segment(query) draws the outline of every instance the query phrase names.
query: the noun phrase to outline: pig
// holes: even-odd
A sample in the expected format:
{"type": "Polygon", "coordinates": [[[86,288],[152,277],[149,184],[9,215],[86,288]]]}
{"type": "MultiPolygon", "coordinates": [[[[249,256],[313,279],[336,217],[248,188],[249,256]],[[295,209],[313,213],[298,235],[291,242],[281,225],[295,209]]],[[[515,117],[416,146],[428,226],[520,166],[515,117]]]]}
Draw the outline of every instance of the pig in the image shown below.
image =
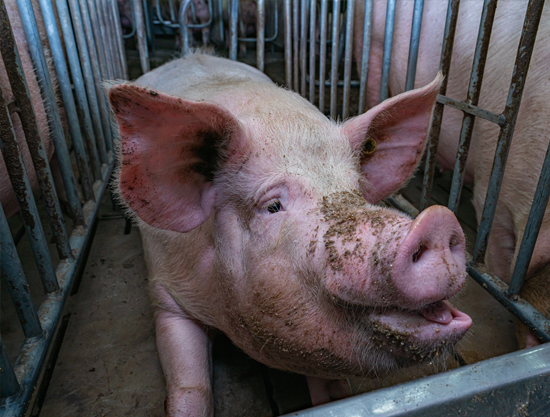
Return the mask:
{"type": "MultiPolygon", "coordinates": [[[[547,75],[550,57],[550,11],[547,6],[543,12],[510,151],[485,259],[485,263],[489,271],[509,283],[522,238],[550,137],[550,120],[546,116],[550,111],[550,80],[547,75]]],[[[526,10],[527,2],[501,1],[497,7],[478,107],[499,113],[504,109],[526,10]]],[[[465,1],[460,6],[446,96],[460,100],[466,99],[483,1],[465,1]]],[[[473,202],[479,223],[481,218],[499,131],[498,126],[485,120],[476,118],[465,174],[465,183],[474,183],[473,202]]],[[[415,85],[424,85],[438,73],[447,6],[447,2],[436,0],[425,0],[415,85]]],[[[414,2],[399,2],[396,9],[389,91],[394,95],[404,91],[414,2]]],[[[550,311],[550,297],[540,297],[541,286],[547,287],[550,267],[550,210],[547,209],[526,278],[536,280],[540,286],[527,285],[520,294],[540,307],[542,313],[550,311]]],[[[367,107],[375,106],[379,97],[383,49],[386,1],[374,1],[371,45],[367,92],[367,107]]],[[[463,115],[460,111],[447,107],[444,112],[437,158],[442,169],[453,169],[463,115]]],[[[362,47],[365,0],[356,2],[355,18],[354,53],[360,64],[362,47]]],[[[531,335],[520,339],[520,347],[533,346],[539,342],[531,335]]],[[[524,328],[520,333],[527,335],[524,328]]]]}
{"type": "Polygon", "coordinates": [[[442,77],[438,76],[424,87],[394,97],[362,115],[340,124],[330,120],[300,95],[277,86],[261,72],[242,63],[197,53],[164,65],[140,77],[134,84],[113,84],[108,93],[120,136],[117,193],[140,228],[150,282],[150,294],[154,308],[158,352],[167,383],[166,413],[170,416],[212,416],[210,337],[215,330],[223,332],[250,357],[273,368],[301,373],[313,378],[341,379],[356,375],[382,375],[392,369],[438,356],[452,348],[472,324],[468,315],[455,309],[448,301],[465,283],[465,242],[463,232],[452,212],[441,206],[430,207],[414,220],[395,210],[373,205],[402,186],[417,166],[423,150],[430,117],[442,77]]]}
{"type": "MultiPolygon", "coordinates": [[[[54,147],[50,137],[50,131],[37,77],[34,71],[28,46],[17,7],[16,0],[7,0],[5,4],[16,42],[36,117],[37,124],[42,138],[47,155],[50,159],[54,152],[54,147]]],[[[3,157],[0,157],[0,202],[6,217],[9,218],[19,211],[16,197],[11,184],[3,157]]],[[[24,164],[26,168],[31,186],[36,189],[38,182],[19,117],[12,114],[12,122],[24,164]]],[[[0,55],[0,87],[7,103],[13,99],[13,95],[1,54],[0,55]]],[[[45,47],[45,55],[49,56],[47,38],[38,1],[33,1],[33,7],[42,43],[45,47]]],[[[50,76],[55,86],[57,79],[50,60],[48,60],[50,76]]]]}
{"type": "MultiPolygon", "coordinates": [[[[194,14],[191,6],[188,10],[187,14],[189,23],[198,24],[204,24],[208,22],[211,18],[210,13],[208,6],[208,1],[204,0],[193,0],[194,14]]],[[[207,26],[201,29],[189,29],[189,36],[190,42],[193,47],[195,43],[194,34],[196,31],[200,31],[202,38],[202,42],[204,46],[209,44],[210,32],[210,28],[207,26]]]]}
{"type": "Polygon", "coordinates": [[[133,24],[133,20],[132,11],[131,7],[130,0],[117,0],[117,3],[120,21],[123,32],[124,35],[128,34],[132,32],[133,24]]]}

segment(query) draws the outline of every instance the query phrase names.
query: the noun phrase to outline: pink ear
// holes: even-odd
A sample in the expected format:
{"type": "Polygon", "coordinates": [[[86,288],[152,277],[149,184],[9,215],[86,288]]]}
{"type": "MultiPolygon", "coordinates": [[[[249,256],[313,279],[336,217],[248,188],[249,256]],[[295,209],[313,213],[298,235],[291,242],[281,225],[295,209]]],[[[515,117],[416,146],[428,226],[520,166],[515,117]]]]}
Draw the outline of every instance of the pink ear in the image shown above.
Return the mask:
{"type": "Polygon", "coordinates": [[[363,186],[363,194],[366,200],[372,203],[379,201],[399,189],[409,178],[417,167],[423,151],[432,112],[443,77],[440,72],[430,84],[422,88],[410,91],[391,98],[374,107],[364,114],[356,117],[345,123],[343,127],[343,132],[349,139],[353,147],[361,156],[361,171],[365,180],[363,186]]]}
{"type": "Polygon", "coordinates": [[[215,191],[212,182],[216,170],[226,157],[225,141],[243,135],[239,122],[226,110],[214,104],[188,101],[131,84],[121,84],[111,88],[109,96],[120,129],[121,149],[120,188],[123,198],[140,219],[155,227],[180,232],[187,232],[203,223],[209,216],[214,203],[215,191]]]}

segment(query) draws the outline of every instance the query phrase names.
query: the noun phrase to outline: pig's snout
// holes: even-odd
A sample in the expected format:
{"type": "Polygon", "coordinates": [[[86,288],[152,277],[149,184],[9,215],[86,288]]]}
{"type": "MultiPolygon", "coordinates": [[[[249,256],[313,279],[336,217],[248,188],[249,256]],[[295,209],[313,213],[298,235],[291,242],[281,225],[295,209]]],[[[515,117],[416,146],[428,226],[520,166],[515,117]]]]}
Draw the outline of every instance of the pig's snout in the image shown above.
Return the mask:
{"type": "Polygon", "coordinates": [[[463,232],[454,214],[448,209],[442,206],[432,206],[422,212],[412,223],[408,232],[399,249],[393,265],[392,277],[394,286],[401,296],[410,307],[421,306],[450,297],[457,293],[464,284],[466,275],[465,260],[465,240],[463,232]]]}

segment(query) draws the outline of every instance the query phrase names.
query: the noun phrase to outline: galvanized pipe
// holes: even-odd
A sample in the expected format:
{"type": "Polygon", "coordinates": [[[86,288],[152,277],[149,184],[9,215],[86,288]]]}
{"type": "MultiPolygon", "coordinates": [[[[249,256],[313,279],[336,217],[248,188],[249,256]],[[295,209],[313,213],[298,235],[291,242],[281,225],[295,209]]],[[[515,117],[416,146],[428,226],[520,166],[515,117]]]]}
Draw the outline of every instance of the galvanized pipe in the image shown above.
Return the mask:
{"type": "Polygon", "coordinates": [[[0,368],[2,371],[2,380],[0,384],[0,399],[12,396],[18,393],[21,389],[13,368],[9,360],[8,354],[2,342],[0,334],[0,368]]]}
{"type": "MultiPolygon", "coordinates": [[[[94,37],[97,41],[97,48],[100,67],[102,75],[104,79],[114,79],[112,64],[108,58],[106,44],[107,41],[104,29],[100,22],[96,7],[96,0],[87,0],[88,10],[92,24],[94,37]]],[[[135,13],[133,24],[136,26],[135,13]]],[[[132,5],[132,0],[130,0],[132,5]]]]}
{"type": "Polygon", "coordinates": [[[317,0],[312,0],[310,6],[309,41],[309,99],[311,103],[314,103],[315,97],[315,77],[316,55],[316,18],[317,8],[316,10],[317,0]]]}
{"type": "Polygon", "coordinates": [[[115,64],[109,40],[110,39],[109,34],[104,17],[103,11],[99,0],[90,0],[91,2],[90,7],[94,9],[99,31],[101,32],[100,38],[103,44],[103,52],[105,56],[105,62],[108,68],[109,79],[115,79],[118,77],[117,72],[117,68],[115,64]]]}
{"type": "Polygon", "coordinates": [[[89,167],[75,103],[71,87],[71,82],[66,62],[65,63],[64,51],[57,28],[56,18],[53,9],[52,3],[47,0],[39,0],[42,13],[53,58],[59,82],[59,86],[63,100],[65,110],[67,117],[70,134],[73,142],[75,154],[84,196],[85,200],[94,200],[94,194],[92,186],[92,178],[89,167]]]}
{"type": "Polygon", "coordinates": [[[416,70],[418,54],[422,20],[424,0],[415,0],[413,14],[410,43],[406,78],[405,91],[414,90],[414,86],[416,70]]]}
{"type": "Polygon", "coordinates": [[[327,49],[328,16],[328,1],[322,1],[321,4],[320,37],[320,52],[319,79],[319,108],[322,113],[324,113],[325,105],[325,87],[326,71],[327,49]]]}
{"type": "Polygon", "coordinates": [[[388,98],[389,90],[389,76],[391,60],[391,56],[393,36],[395,15],[395,8],[396,0],[388,0],[387,3],[386,17],[385,30],[384,45],[381,77],[380,96],[379,101],[381,102],[388,98]]]}
{"type": "Polygon", "coordinates": [[[39,336],[43,333],[33,301],[30,292],[23,268],[4,212],[0,205],[0,268],[1,274],[6,281],[9,293],[25,336],[27,338],[39,336]]]}
{"type": "Polygon", "coordinates": [[[299,52],[300,56],[300,93],[304,98],[306,95],[306,89],[307,67],[307,40],[308,26],[307,27],[308,20],[308,1],[301,1],[300,20],[300,48],[299,52]]]}
{"type": "MultiPolygon", "coordinates": [[[[433,182],[436,157],[444,109],[444,105],[440,103],[436,103],[431,122],[431,127],[428,136],[428,142],[424,175],[421,196],[419,206],[420,212],[428,206],[433,182]]],[[[440,70],[444,76],[440,89],[440,94],[444,96],[446,93],[448,77],[451,61],[459,9],[460,0],[449,0],[446,18],[440,65],[440,70]]]]}
{"type": "Polygon", "coordinates": [[[293,0],[293,10],[292,14],[293,22],[293,76],[294,84],[293,89],[298,93],[300,84],[299,73],[299,63],[300,65],[299,56],[299,10],[300,12],[299,4],[299,0],[293,0]]]}
{"type": "Polygon", "coordinates": [[[496,208],[506,162],[520,106],[536,36],[545,0],[529,0],[526,15],[515,63],[507,101],[503,114],[506,119],[506,123],[501,129],[498,140],[486,197],[473,256],[473,261],[477,262],[484,258],[490,231],[496,208]]]}
{"type": "Polygon", "coordinates": [[[284,0],[284,22],[285,26],[284,37],[284,43],[285,65],[285,80],[287,88],[292,88],[292,41],[291,37],[292,33],[291,14],[291,0],[284,0]]]}
{"type": "Polygon", "coordinates": [[[75,178],[71,166],[71,162],[57,103],[41,42],[34,14],[30,0],[18,0],[18,7],[22,23],[28,43],[29,50],[39,79],[42,80],[41,87],[44,99],[45,109],[48,115],[57,157],[60,166],[60,170],[73,220],[75,225],[84,225],[84,220],[82,206],[77,191],[75,178]]]}
{"type": "MultiPolygon", "coordinates": [[[[2,3],[0,9],[0,48],[14,99],[18,109],[18,113],[35,171],[45,204],[49,221],[59,255],[63,259],[72,258],[71,251],[60,205],[49,164],[49,159],[38,127],[34,110],[15,40],[4,4],[2,3]]],[[[15,178],[10,176],[14,189],[22,187],[21,177],[15,178]]],[[[53,266],[49,266],[50,271],[44,271],[53,273],[53,266]]],[[[39,247],[35,244],[34,249],[39,251],[39,247]]],[[[30,223],[28,228],[33,229],[30,223]]],[[[22,207],[20,212],[24,213],[22,207]]],[[[21,199],[22,194],[18,194],[21,199]]]]}
{"type": "MultiPolygon", "coordinates": [[[[98,145],[100,158],[103,163],[107,163],[106,143],[99,107],[98,96],[96,93],[96,88],[92,71],[92,66],[85,35],[84,30],[76,30],[75,32],[83,78],[87,96],[93,130],[98,145]]],[[[78,0],[68,0],[73,26],[79,28],[83,28],[84,26],[78,0]]]]}
{"type": "Polygon", "coordinates": [[[147,73],[150,69],[149,53],[147,45],[145,29],[144,14],[143,4],[141,0],[129,0],[134,2],[134,9],[136,13],[136,21],[133,23],[136,25],[137,33],[137,38],[138,48],[140,59],[141,68],[143,73],[147,73]]]}
{"type": "Polygon", "coordinates": [[[344,68],[344,79],[343,102],[343,106],[342,117],[344,121],[347,118],[349,113],[350,95],[350,87],[352,63],[353,41],[354,12],[355,6],[355,0],[348,0],[347,4],[346,17],[345,47],[344,68]]]}
{"type": "Polygon", "coordinates": [[[84,136],[86,140],[91,161],[92,170],[96,179],[101,179],[101,171],[99,158],[95,138],[93,132],[92,124],[84,82],[78,57],[78,53],[66,0],[56,0],[56,4],[59,18],[61,25],[70,68],[77,101],[76,101],[80,119],[80,124],[83,128],[84,132],[84,136]]]}
{"type": "MultiPolygon", "coordinates": [[[[8,112],[3,93],[0,88],[0,148],[18,204],[35,259],[43,286],[46,293],[57,291],[59,287],[49,252],[45,235],[42,226],[31,187],[10,116],[8,112]]],[[[10,29],[10,25],[6,23],[7,15],[4,3],[0,2],[0,30],[10,29]]],[[[6,38],[1,32],[0,41],[4,62],[6,62],[5,48],[10,46],[5,44],[6,38]]]]}
{"type": "Polygon", "coordinates": [[[256,57],[257,63],[257,67],[260,71],[264,72],[265,59],[265,25],[266,15],[265,4],[265,0],[257,0],[257,18],[256,22],[257,30],[256,57]]]}
{"type": "Polygon", "coordinates": [[[122,65],[120,58],[120,54],[118,50],[118,45],[116,41],[116,32],[114,26],[114,20],[112,14],[112,9],[109,5],[109,0],[97,0],[99,9],[102,11],[103,19],[108,36],[108,42],[107,42],[110,54],[115,69],[116,79],[123,79],[124,77],[122,65]]]}
{"type": "Polygon", "coordinates": [[[330,101],[330,117],[335,119],[337,115],[337,103],[338,81],[338,72],[339,58],[338,60],[339,42],[340,16],[340,0],[333,0],[332,21],[332,37],[331,60],[331,78],[330,101]]]}
{"type": "MultiPolygon", "coordinates": [[[[492,28],[497,4],[497,0],[485,0],[484,2],[476,46],[466,103],[472,105],[477,105],[483,80],[483,76],[492,28]]],[[[475,117],[469,114],[465,114],[463,119],[452,181],[448,203],[448,208],[455,213],[458,209],[463,182],[465,168],[475,121],[475,117]]]]}
{"type": "Polygon", "coordinates": [[[226,42],[225,41],[225,37],[223,17],[223,7],[222,0],[218,0],[218,16],[219,24],[220,38],[222,43],[226,42]]]}
{"type": "Polygon", "coordinates": [[[120,62],[122,73],[120,77],[127,80],[129,77],[126,56],[125,48],[124,43],[122,32],[121,22],[119,16],[118,4],[116,0],[107,0],[110,5],[110,13],[115,34],[116,43],[119,56],[119,64],[120,62]]]}
{"type": "Polygon", "coordinates": [[[550,194],[550,145],[549,145],[541,172],[533,201],[517,258],[512,275],[512,278],[509,290],[509,294],[519,294],[525,277],[527,273],[532,256],[548,202],[550,194]]]}
{"type": "MultiPolygon", "coordinates": [[[[180,5],[179,14],[178,12],[180,34],[182,49],[183,56],[189,55],[190,50],[189,39],[189,35],[188,24],[189,26],[188,17],[188,10],[192,3],[192,0],[183,0],[180,5]]],[[[158,0],[157,2],[157,8],[158,6],[158,0]]]]}
{"type": "Polygon", "coordinates": [[[238,33],[238,22],[239,0],[230,0],[231,2],[230,12],[229,33],[230,40],[229,57],[232,60],[236,61],[237,59],[238,41],[237,43],[238,33]]]}
{"type": "Polygon", "coordinates": [[[363,45],[361,63],[359,106],[358,110],[359,114],[363,114],[366,100],[366,91],[368,78],[369,60],[371,36],[373,0],[365,0],[365,13],[364,18],[363,41],[363,45]]]}

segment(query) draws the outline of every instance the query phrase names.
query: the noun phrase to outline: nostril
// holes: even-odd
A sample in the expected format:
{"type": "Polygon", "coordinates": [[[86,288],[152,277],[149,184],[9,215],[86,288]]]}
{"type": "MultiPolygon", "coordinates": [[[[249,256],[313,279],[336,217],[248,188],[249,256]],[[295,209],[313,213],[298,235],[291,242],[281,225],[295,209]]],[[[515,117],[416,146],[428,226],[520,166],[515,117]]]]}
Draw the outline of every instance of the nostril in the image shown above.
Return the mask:
{"type": "Polygon", "coordinates": [[[416,263],[420,258],[427,248],[428,247],[424,245],[420,245],[417,250],[413,253],[412,259],[413,263],[416,263]]]}

